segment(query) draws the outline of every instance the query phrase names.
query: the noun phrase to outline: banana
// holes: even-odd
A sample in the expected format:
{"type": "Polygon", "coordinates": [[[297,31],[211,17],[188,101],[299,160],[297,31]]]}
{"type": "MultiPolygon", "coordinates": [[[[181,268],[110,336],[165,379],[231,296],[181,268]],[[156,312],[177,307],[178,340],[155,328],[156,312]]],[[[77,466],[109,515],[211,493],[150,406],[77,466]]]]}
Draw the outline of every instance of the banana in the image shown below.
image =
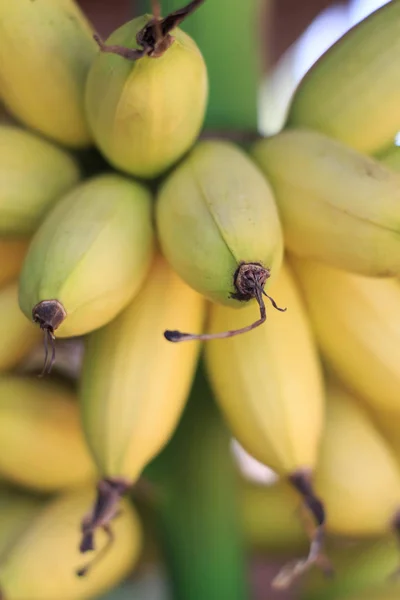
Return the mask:
{"type": "Polygon", "coordinates": [[[41,497],[29,494],[13,488],[4,485],[0,485],[0,557],[5,556],[9,548],[17,537],[22,533],[34,517],[40,510],[44,503],[44,501],[41,497]]]}
{"type": "Polygon", "coordinates": [[[316,259],[342,269],[370,276],[387,276],[400,274],[400,175],[379,162],[317,132],[302,130],[283,131],[270,138],[257,142],[251,152],[273,187],[282,223],[287,249],[299,256],[316,259]]]}
{"type": "Polygon", "coordinates": [[[400,42],[399,38],[400,18],[400,2],[393,1],[376,11],[366,19],[351,29],[326,52],[308,72],[300,83],[292,99],[285,127],[305,127],[323,132],[366,154],[373,154],[388,145],[394,138],[399,128],[398,108],[400,101],[400,81],[397,75],[397,64],[400,57],[400,42]]]}
{"type": "Polygon", "coordinates": [[[100,327],[111,320],[126,306],[142,285],[150,266],[153,249],[153,240],[151,195],[144,187],[122,176],[115,174],[102,174],[85,181],[60,200],[46,218],[34,236],[21,272],[19,294],[20,307],[27,317],[38,323],[45,333],[45,340],[53,341],[55,329],[62,338],[81,335],[100,327]]]}
{"type": "Polygon", "coordinates": [[[31,235],[35,231],[49,208],[57,199],[75,186],[79,182],[80,172],[76,160],[68,153],[34,134],[15,126],[0,125],[0,235],[20,237],[31,235]]]}
{"type": "Polygon", "coordinates": [[[30,0],[2,0],[0,4],[0,86],[2,99],[8,111],[24,124],[63,145],[77,148],[87,146],[92,142],[84,111],[84,88],[89,68],[96,55],[96,44],[92,36],[92,28],[74,0],[42,0],[34,2],[30,0]]]}
{"type": "Polygon", "coordinates": [[[5,238],[0,238],[0,288],[14,279],[18,276],[29,245],[29,239],[5,238]]]}
{"type": "MultiPolygon", "coordinates": [[[[265,319],[265,309],[263,305],[263,291],[279,271],[283,253],[283,239],[278,215],[271,189],[259,170],[241,150],[231,143],[216,140],[198,143],[194,149],[166,180],[159,191],[156,208],[156,221],[161,248],[168,261],[184,281],[213,302],[240,307],[247,301],[256,298],[260,306],[261,319],[248,328],[261,324],[265,319]]],[[[176,331],[166,331],[166,338],[174,342],[193,337],[176,331]]]]}
{"type": "Polygon", "coordinates": [[[391,450],[356,397],[336,384],[330,383],[327,387],[327,415],[317,468],[315,474],[315,489],[323,499],[327,510],[329,531],[334,533],[351,537],[375,536],[384,534],[400,515],[400,471],[391,450]]]}
{"type": "Polygon", "coordinates": [[[18,283],[15,281],[0,289],[0,372],[10,369],[19,363],[39,341],[41,337],[40,333],[33,323],[29,323],[21,311],[18,304],[18,283]]]}
{"type": "MultiPolygon", "coordinates": [[[[89,577],[78,577],[75,570],[80,566],[79,546],[79,521],[81,514],[87,510],[93,498],[92,487],[83,487],[49,500],[43,507],[9,549],[0,565],[0,588],[2,596],[8,600],[53,600],[62,596],[62,600],[83,600],[97,596],[118,584],[136,564],[142,546],[142,529],[135,510],[127,501],[121,504],[121,513],[115,523],[116,538],[111,544],[103,532],[100,533],[101,539],[100,543],[103,548],[107,547],[107,569],[93,563],[89,577]]],[[[78,571],[82,575],[84,568],[78,571]]]]}
{"type": "MultiPolygon", "coordinates": [[[[132,20],[113,32],[105,44],[97,37],[101,52],[97,56],[89,72],[85,97],[86,112],[93,136],[100,150],[113,166],[135,176],[150,178],[157,176],[175,163],[194,143],[202,127],[208,96],[208,82],[206,65],[200,51],[194,41],[176,26],[184,18],[184,10],[180,10],[159,21],[147,15],[132,20]],[[173,29],[173,37],[169,32],[173,29]]],[[[188,8],[195,7],[203,1],[194,0],[188,8]]]]}
{"type": "Polygon", "coordinates": [[[400,379],[400,370],[397,357],[400,340],[400,282],[396,279],[382,279],[365,277],[348,273],[317,262],[292,257],[290,259],[306,302],[309,314],[321,352],[327,362],[346,385],[352,389],[373,408],[400,413],[399,395],[400,379]]]}
{"type": "Polygon", "coordinates": [[[400,415],[399,411],[393,411],[383,410],[377,406],[373,408],[370,407],[370,416],[371,418],[389,446],[398,464],[400,465],[400,437],[399,433],[400,429],[400,415]]]}
{"type": "MultiPolygon", "coordinates": [[[[305,311],[288,266],[284,264],[272,287],[273,292],[285,298],[290,309],[285,315],[272,314],[265,325],[241,338],[233,338],[223,342],[214,340],[206,346],[205,355],[209,376],[219,405],[227,420],[233,434],[239,442],[252,456],[272,469],[286,479],[300,492],[317,523],[317,527],[308,559],[299,562],[289,572],[283,571],[274,582],[276,586],[283,587],[299,574],[321,558],[325,516],[322,502],[313,494],[312,475],[316,463],[322,430],[324,410],[323,381],[317,353],[305,311]]],[[[216,304],[211,307],[210,330],[238,328],[250,319],[254,307],[249,306],[240,311],[216,304]]]]}
{"type": "Polygon", "coordinates": [[[128,307],[110,324],[88,336],[81,377],[80,400],[83,426],[88,444],[103,479],[98,486],[98,503],[84,532],[81,549],[84,553],[91,544],[94,531],[114,516],[119,497],[137,480],[145,466],[162,448],[171,436],[183,410],[190,388],[196,365],[199,348],[198,343],[176,346],[167,343],[159,333],[169,320],[174,318],[180,325],[198,330],[202,327],[206,303],[202,297],[182,282],[162,257],[158,254],[143,289],[128,307]]]}
{"type": "Polygon", "coordinates": [[[378,156],[379,161],[386,166],[400,174],[400,147],[397,145],[392,145],[378,156]]]}
{"type": "Polygon", "coordinates": [[[74,394],[62,385],[46,381],[40,381],[35,378],[23,378],[11,375],[1,375],[0,380],[0,474],[16,484],[38,491],[47,492],[57,491],[95,480],[96,470],[85,443],[79,418],[78,408],[74,394]]]}

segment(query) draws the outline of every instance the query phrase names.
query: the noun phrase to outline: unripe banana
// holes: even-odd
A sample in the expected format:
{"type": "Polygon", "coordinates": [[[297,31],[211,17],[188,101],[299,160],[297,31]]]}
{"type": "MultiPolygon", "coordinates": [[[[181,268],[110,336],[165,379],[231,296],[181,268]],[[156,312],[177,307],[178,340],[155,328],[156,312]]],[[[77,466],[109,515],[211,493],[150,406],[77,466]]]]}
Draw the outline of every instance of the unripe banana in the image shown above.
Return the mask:
{"type": "Polygon", "coordinates": [[[363,399],[378,410],[394,411],[400,416],[399,390],[400,386],[400,367],[397,356],[400,343],[400,282],[396,279],[376,279],[348,273],[317,262],[291,257],[291,263],[294,268],[301,289],[304,295],[318,344],[324,357],[340,378],[363,399]]]}
{"type": "MultiPolygon", "coordinates": [[[[100,150],[113,166],[136,176],[148,178],[157,176],[175,163],[194,143],[203,124],[208,94],[208,82],[206,66],[200,51],[193,40],[180,29],[173,29],[173,38],[169,34],[175,21],[169,17],[158,23],[162,38],[157,40],[158,31],[155,19],[147,14],[125,24],[114,32],[108,39],[105,46],[99,39],[102,52],[96,58],[90,70],[86,88],[85,102],[88,119],[94,138],[100,150]],[[113,54],[119,50],[122,55],[113,54]],[[139,50],[139,45],[143,45],[143,50],[139,50]]],[[[196,0],[192,4],[201,4],[196,0]]]]}
{"type": "Polygon", "coordinates": [[[305,130],[286,131],[256,143],[253,149],[253,155],[270,181],[274,190],[284,232],[286,247],[296,255],[322,261],[342,269],[370,276],[387,276],[400,274],[400,175],[377,161],[319,133],[305,130]]]}
{"type": "Polygon", "coordinates": [[[35,378],[25,378],[9,375],[0,377],[0,473],[14,483],[37,491],[52,492],[78,485],[96,479],[96,470],[85,443],[79,418],[78,406],[74,394],[59,384],[46,381],[40,381],[35,378]]]}
{"type": "Polygon", "coordinates": [[[38,323],[48,337],[52,339],[55,329],[61,337],[82,335],[99,327],[112,320],[129,302],[141,286],[150,266],[153,248],[153,237],[150,193],[142,186],[118,174],[102,174],[84,182],[60,200],[46,218],[34,236],[22,269],[20,280],[19,300],[21,308],[27,317],[38,323]]]}
{"type": "MultiPolygon", "coordinates": [[[[268,288],[270,281],[279,271],[283,253],[283,239],[277,211],[271,189],[259,170],[245,154],[232,143],[220,141],[199,142],[189,155],[166,180],[159,191],[156,209],[156,219],[160,243],[165,256],[180,277],[196,290],[214,302],[239,307],[255,297],[261,306],[263,288],[268,288]]],[[[170,342],[188,338],[169,331],[170,342]]]]}
{"type": "MultiPolygon", "coordinates": [[[[242,338],[237,337],[224,341],[213,341],[206,345],[206,359],[208,371],[217,401],[226,418],[234,436],[251,455],[284,477],[305,497],[306,504],[313,514],[318,525],[310,556],[304,563],[297,564],[292,572],[284,573],[276,580],[276,585],[284,585],[319,559],[325,518],[322,502],[314,496],[311,483],[312,473],[316,464],[322,430],[324,403],[322,377],[318,357],[304,307],[288,267],[284,265],[272,287],[274,293],[284,298],[290,308],[285,315],[271,314],[266,324],[242,338]]],[[[210,331],[236,328],[248,321],[254,308],[250,306],[239,311],[216,304],[211,307],[210,331]]]]}
{"type": "MultiPolygon", "coordinates": [[[[159,334],[170,320],[175,319],[180,326],[201,330],[205,309],[205,302],[202,297],[182,282],[161,256],[157,256],[146,282],[140,293],[126,309],[111,323],[88,336],[82,371],[80,397],[83,426],[91,452],[104,479],[99,485],[99,503],[88,526],[87,534],[91,539],[96,528],[102,525],[103,512],[111,519],[119,497],[136,481],[146,465],[164,446],[172,434],[184,407],[190,388],[198,356],[199,344],[171,345],[159,334]]],[[[87,549],[85,535],[82,544],[82,552],[87,549]]]]}
{"type": "Polygon", "coordinates": [[[330,383],[327,392],[327,415],[318,464],[315,476],[315,488],[323,499],[327,510],[329,530],[337,534],[357,537],[380,535],[390,528],[400,508],[400,471],[392,453],[360,402],[348,392],[336,385],[330,383]]]}
{"type": "Polygon", "coordinates": [[[48,501],[10,548],[0,565],[0,587],[2,596],[8,600],[53,600],[57,598],[64,600],[83,600],[97,596],[118,584],[128,573],[136,563],[141,549],[142,539],[141,526],[134,508],[127,502],[123,502],[120,515],[115,522],[115,539],[111,545],[105,533],[100,532],[100,546],[108,548],[106,568],[94,564],[88,577],[78,577],[76,571],[82,560],[79,554],[79,524],[81,516],[90,506],[93,499],[93,489],[85,487],[65,494],[48,501]]]}
{"type": "Polygon", "coordinates": [[[0,289],[0,372],[11,368],[18,364],[30,351],[39,341],[41,337],[40,331],[35,327],[33,323],[28,322],[18,306],[18,283],[15,281],[0,289]]]}
{"type": "Polygon", "coordinates": [[[96,45],[93,39],[91,27],[74,0],[41,0],[35,2],[31,0],[2,0],[0,4],[0,86],[2,98],[8,111],[27,126],[64,145],[74,147],[89,146],[91,139],[84,112],[84,88],[89,68],[96,54],[96,45]]]}
{"type": "Polygon", "coordinates": [[[14,279],[18,276],[29,245],[29,240],[12,238],[0,238],[0,288],[14,279]]]}
{"type": "Polygon", "coordinates": [[[400,101],[400,81],[398,77],[397,66],[400,56],[400,3],[394,0],[381,8],[350,30],[327,51],[308,72],[300,83],[292,99],[287,120],[286,127],[306,127],[318,130],[345,143],[367,154],[373,154],[388,145],[394,138],[399,128],[398,108],[400,101]]]}
{"type": "Polygon", "coordinates": [[[32,234],[37,228],[45,213],[56,200],[76,185],[80,177],[78,164],[73,157],[63,150],[33,134],[18,127],[12,126],[0,125],[0,234],[18,237],[32,234]]]}

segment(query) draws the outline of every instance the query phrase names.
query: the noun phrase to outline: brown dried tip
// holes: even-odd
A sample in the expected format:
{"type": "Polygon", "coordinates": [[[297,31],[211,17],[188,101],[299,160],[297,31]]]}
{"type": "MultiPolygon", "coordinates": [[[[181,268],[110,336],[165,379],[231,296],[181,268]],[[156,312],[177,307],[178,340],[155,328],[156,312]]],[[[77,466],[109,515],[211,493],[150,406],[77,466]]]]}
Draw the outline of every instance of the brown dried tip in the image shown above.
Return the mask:
{"type": "Polygon", "coordinates": [[[54,331],[59,327],[66,317],[68,315],[60,302],[56,300],[45,300],[35,305],[32,311],[32,319],[44,331],[44,339],[45,359],[43,368],[39,377],[42,377],[47,374],[50,374],[55,361],[55,338],[54,331]],[[49,344],[51,349],[51,356],[49,361],[49,344]]]}
{"type": "Polygon", "coordinates": [[[284,566],[273,581],[272,586],[277,589],[286,589],[292,584],[294,580],[310,569],[314,565],[318,566],[324,573],[326,577],[331,577],[335,573],[329,560],[324,553],[325,523],[326,520],[324,507],[322,501],[316,496],[312,486],[310,474],[306,471],[298,471],[289,477],[290,482],[296,490],[300,493],[304,500],[304,504],[311,514],[316,522],[316,527],[314,532],[311,537],[309,555],[304,558],[290,563],[284,566]]]}
{"type": "Polygon", "coordinates": [[[207,341],[210,340],[228,338],[248,332],[258,327],[266,321],[266,311],[263,296],[267,297],[275,309],[283,312],[287,309],[278,307],[274,299],[267,294],[264,289],[265,284],[270,275],[270,270],[257,263],[242,263],[238,268],[234,276],[234,284],[236,291],[231,297],[245,302],[255,298],[259,304],[260,312],[260,319],[249,325],[239,329],[223,332],[211,334],[195,334],[185,333],[175,330],[165,330],[164,337],[171,342],[177,342],[195,340],[207,341]]]}
{"type": "Polygon", "coordinates": [[[152,0],[153,12],[153,18],[136,34],[136,41],[140,48],[138,49],[133,49],[118,45],[106,45],[102,40],[98,34],[94,34],[94,38],[102,52],[117,54],[122,57],[129,60],[136,60],[145,56],[153,58],[157,58],[163,55],[166,50],[173,44],[174,38],[169,33],[178,26],[184,19],[195,11],[205,0],[193,0],[186,6],[171,13],[167,17],[162,18],[158,0],[152,0]]]}
{"type": "Polygon", "coordinates": [[[108,536],[108,540],[106,544],[93,560],[83,567],[76,571],[77,576],[82,577],[86,575],[89,571],[108,551],[114,541],[114,535],[110,525],[112,520],[118,517],[120,513],[119,503],[121,498],[131,485],[130,483],[123,479],[110,479],[102,479],[97,486],[97,497],[93,509],[88,515],[83,518],[81,525],[82,537],[79,549],[81,553],[95,550],[94,536],[96,529],[102,528],[108,536]]]}

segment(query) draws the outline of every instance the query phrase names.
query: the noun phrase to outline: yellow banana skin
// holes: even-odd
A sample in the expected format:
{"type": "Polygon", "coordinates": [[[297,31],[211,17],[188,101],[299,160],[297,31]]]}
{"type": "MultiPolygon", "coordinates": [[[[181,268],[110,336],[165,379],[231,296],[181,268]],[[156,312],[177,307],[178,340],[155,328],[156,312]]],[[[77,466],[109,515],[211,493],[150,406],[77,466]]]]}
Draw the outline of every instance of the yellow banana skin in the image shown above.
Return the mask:
{"type": "Polygon", "coordinates": [[[380,154],[378,158],[380,162],[389,168],[398,173],[400,173],[400,146],[396,145],[392,145],[381,154],[380,154]]]}
{"type": "Polygon", "coordinates": [[[89,68],[96,54],[97,47],[92,35],[92,29],[77,4],[72,0],[42,0],[34,2],[30,0],[2,0],[0,7],[0,88],[3,101],[8,111],[24,124],[63,145],[76,148],[88,146],[92,141],[84,112],[84,88],[89,68]]]}
{"type": "Polygon", "coordinates": [[[393,276],[400,273],[400,175],[379,162],[317,132],[299,129],[285,131],[255,144],[252,153],[273,187],[281,219],[287,249],[300,257],[315,259],[345,270],[370,276],[393,276]]]}
{"type": "Polygon", "coordinates": [[[108,478],[123,478],[134,483],[145,466],[163,447],[172,434],[186,402],[198,357],[199,343],[171,345],[161,334],[168,324],[175,321],[185,330],[201,331],[205,310],[205,302],[203,298],[182,282],[161,256],[157,256],[144,286],[139,294],[133,301],[112,323],[88,336],[81,379],[80,401],[83,426],[88,444],[101,474],[108,478]]]}
{"type": "Polygon", "coordinates": [[[40,510],[44,504],[43,498],[35,495],[26,493],[16,489],[1,485],[0,488],[0,556],[6,556],[9,548],[13,544],[15,540],[25,529],[40,510]]]}
{"type": "Polygon", "coordinates": [[[78,163],[70,154],[36,135],[15,126],[0,125],[0,235],[19,237],[31,235],[36,229],[47,211],[56,200],[75,186],[81,178],[78,163]]]}
{"type": "Polygon", "coordinates": [[[400,507],[400,471],[392,453],[360,402],[349,393],[337,385],[329,384],[327,394],[327,415],[318,464],[315,475],[315,488],[323,499],[327,510],[329,531],[348,536],[368,536],[379,535],[390,529],[394,517],[400,507]]]}
{"type": "MultiPolygon", "coordinates": [[[[306,313],[289,268],[285,263],[270,290],[277,296],[284,298],[289,308],[285,314],[281,315],[271,311],[264,326],[241,337],[208,342],[204,348],[209,376],[219,405],[227,420],[234,436],[252,456],[282,475],[288,475],[299,469],[313,469],[316,463],[323,423],[324,399],[322,378],[317,354],[306,313]]],[[[230,330],[250,321],[256,307],[250,306],[239,311],[218,305],[212,305],[210,311],[210,331],[230,330]]]]}
{"type": "Polygon", "coordinates": [[[283,253],[283,237],[274,198],[269,184],[248,156],[232,143],[216,140],[200,142],[166,180],[159,191],[156,208],[156,220],[159,239],[164,255],[179,275],[192,287],[214,302],[238,307],[243,306],[243,302],[231,296],[239,291],[234,284],[235,274],[242,263],[258,263],[269,269],[271,277],[266,283],[266,289],[279,271],[283,253]]]}
{"type": "MultiPolygon", "coordinates": [[[[121,513],[115,521],[115,539],[109,548],[104,563],[94,564],[87,577],[77,577],[76,571],[82,564],[82,558],[79,554],[79,524],[81,516],[88,510],[93,499],[93,491],[91,487],[84,487],[64,494],[48,501],[10,548],[0,566],[0,588],[3,596],[9,600],[53,600],[60,597],[64,600],[84,600],[104,593],[122,580],[136,563],[142,546],[142,529],[135,510],[129,503],[124,501],[121,506],[121,513]]],[[[107,535],[99,531],[100,549],[107,543],[107,535]]]]}
{"type": "MultiPolygon", "coordinates": [[[[194,143],[203,124],[208,94],[208,82],[206,66],[200,51],[194,41],[178,27],[173,32],[174,42],[163,55],[156,58],[146,56],[133,61],[114,54],[99,52],[89,72],[86,88],[85,101],[87,116],[96,143],[104,155],[113,166],[135,176],[150,178],[157,176],[175,163],[194,143]]],[[[112,33],[105,43],[137,49],[136,35],[153,17],[145,15],[125,24],[112,33]]]]}
{"type": "Polygon", "coordinates": [[[397,357],[400,340],[399,318],[400,304],[400,282],[393,278],[386,279],[372,278],[351,274],[314,261],[299,259],[292,256],[290,260],[306,302],[309,314],[322,355],[344,383],[352,389],[373,408],[400,414],[399,392],[400,386],[400,370],[397,357]]]}
{"type": "Polygon", "coordinates": [[[18,364],[41,339],[40,331],[35,327],[33,323],[29,323],[21,311],[18,304],[18,283],[15,281],[0,289],[0,372],[11,368],[18,364]]]}
{"type": "Polygon", "coordinates": [[[16,484],[41,492],[52,492],[62,490],[94,480],[96,476],[96,470],[85,443],[80,422],[76,398],[73,393],[59,384],[35,378],[24,378],[11,375],[1,375],[0,383],[0,474],[16,484]]]}
{"type": "Polygon", "coordinates": [[[0,238],[0,288],[14,279],[18,276],[29,245],[29,240],[25,239],[7,238],[0,238]]]}
{"type": "Polygon", "coordinates": [[[400,83],[397,74],[397,65],[400,58],[400,42],[399,38],[400,16],[400,4],[395,1],[385,5],[349,31],[326,52],[308,72],[300,83],[292,99],[287,120],[286,127],[305,127],[318,130],[366,154],[373,154],[385,147],[393,140],[399,128],[398,108],[400,101],[400,83]]]}
{"type": "MultiPolygon", "coordinates": [[[[19,294],[20,307],[28,319],[36,318],[32,311],[40,302],[56,300],[66,313],[57,331],[57,336],[66,337],[81,335],[100,327],[114,318],[129,302],[138,291],[149,269],[153,253],[153,239],[151,195],[143,186],[118,174],[102,174],[85,181],[61,199],[47,216],[33,238],[21,272],[19,294]]],[[[41,323],[40,315],[37,320],[41,323]]]]}

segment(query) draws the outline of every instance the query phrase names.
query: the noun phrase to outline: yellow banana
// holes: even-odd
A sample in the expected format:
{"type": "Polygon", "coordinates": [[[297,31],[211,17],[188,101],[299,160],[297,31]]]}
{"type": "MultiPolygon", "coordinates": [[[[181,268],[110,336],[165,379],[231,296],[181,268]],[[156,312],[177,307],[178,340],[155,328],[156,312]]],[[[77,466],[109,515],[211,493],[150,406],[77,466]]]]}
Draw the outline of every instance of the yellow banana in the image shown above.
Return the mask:
{"type": "Polygon", "coordinates": [[[400,174],[400,146],[396,145],[393,145],[378,156],[380,162],[400,174]]]}
{"type": "Polygon", "coordinates": [[[6,556],[8,550],[15,540],[25,529],[44,504],[44,500],[40,497],[23,492],[4,485],[0,485],[0,556],[6,556]]]}
{"type": "Polygon", "coordinates": [[[31,323],[29,323],[21,311],[18,304],[18,286],[17,282],[13,282],[0,289],[0,372],[9,369],[18,364],[23,357],[38,343],[41,337],[39,330],[31,323]]]}
{"type": "Polygon", "coordinates": [[[273,187],[282,223],[287,249],[297,255],[322,261],[342,269],[370,276],[387,276],[400,274],[400,175],[376,160],[363,155],[339,142],[316,132],[300,130],[285,131],[255,144],[252,152],[273,187]]]}
{"type": "Polygon", "coordinates": [[[112,320],[129,302],[141,286],[150,266],[153,250],[153,240],[151,195],[143,186],[117,174],[102,174],[85,181],[61,199],[47,216],[34,236],[21,272],[19,294],[19,304],[28,319],[33,319],[45,332],[45,339],[54,340],[54,330],[62,337],[82,335],[99,327],[112,320]]]}
{"type": "Polygon", "coordinates": [[[300,83],[292,99],[287,120],[286,127],[305,127],[318,130],[340,140],[366,154],[373,154],[388,145],[393,139],[399,129],[398,107],[400,102],[400,82],[397,71],[397,65],[400,58],[400,7],[399,2],[394,1],[381,8],[350,30],[327,51],[308,72],[300,83]]]}
{"type": "Polygon", "coordinates": [[[53,492],[94,480],[96,476],[96,470],[85,443],[80,423],[77,403],[73,393],[61,385],[46,381],[40,381],[35,378],[24,378],[3,374],[0,378],[0,474],[17,484],[38,491],[53,492]]]}
{"type": "Polygon", "coordinates": [[[362,405],[353,395],[336,385],[329,383],[327,391],[327,415],[315,477],[315,488],[326,505],[328,526],[331,532],[352,537],[381,535],[390,528],[393,520],[400,509],[400,471],[391,450],[375,426],[362,405]]]}
{"type": "Polygon", "coordinates": [[[100,545],[104,547],[108,544],[107,568],[93,563],[88,577],[78,577],[76,571],[81,565],[81,558],[79,554],[79,521],[82,513],[88,509],[93,499],[93,492],[91,488],[84,487],[64,494],[48,501],[11,546],[0,565],[0,588],[2,596],[8,600],[54,600],[58,598],[65,600],[84,600],[105,592],[120,582],[136,564],[142,546],[142,529],[135,510],[127,501],[121,504],[121,513],[115,523],[115,539],[110,545],[105,533],[100,532],[100,545]]]}
{"type": "MultiPolygon", "coordinates": [[[[316,561],[323,532],[325,517],[322,503],[313,494],[311,479],[317,459],[323,422],[324,406],[323,382],[318,357],[304,307],[288,267],[284,265],[272,287],[274,293],[284,298],[290,308],[284,315],[271,314],[265,326],[256,330],[241,338],[237,337],[222,341],[211,341],[205,348],[208,371],[217,401],[226,418],[234,436],[251,455],[284,477],[305,497],[306,503],[315,517],[318,526],[315,536],[318,541],[313,546],[307,561],[297,564],[292,574],[285,573],[276,581],[276,585],[284,585],[298,572],[302,571],[316,561]]],[[[241,311],[215,304],[211,307],[210,330],[231,329],[239,327],[250,319],[254,307],[249,306],[241,311]]]]}
{"type": "Polygon", "coordinates": [[[29,245],[29,240],[12,238],[0,238],[0,288],[17,277],[21,269],[23,261],[29,245]]]}
{"type": "Polygon", "coordinates": [[[96,46],[90,25],[74,0],[41,0],[35,2],[31,0],[2,0],[0,6],[0,86],[2,99],[8,111],[27,126],[64,145],[74,147],[82,147],[90,144],[91,138],[84,112],[84,88],[89,68],[96,54],[96,46]]]}
{"type": "Polygon", "coordinates": [[[390,411],[374,406],[372,409],[370,406],[370,416],[371,418],[389,446],[393,454],[399,465],[400,465],[400,412],[392,410],[390,411]]]}
{"type": "MultiPolygon", "coordinates": [[[[102,525],[104,515],[110,520],[119,497],[136,481],[146,465],[164,446],[172,434],[186,402],[196,365],[199,348],[198,342],[177,346],[169,344],[160,333],[170,320],[175,319],[179,326],[201,329],[204,315],[205,301],[202,297],[182,282],[161,256],[157,256],[143,289],[133,301],[112,323],[88,336],[81,379],[80,400],[83,425],[87,441],[100,472],[105,479],[99,483],[99,503],[88,526],[87,534],[90,540],[95,529],[102,525]]],[[[85,534],[82,543],[82,551],[87,550],[85,534]]]]}
{"type": "Polygon", "coordinates": [[[18,127],[0,125],[0,234],[10,236],[20,237],[32,234],[37,228],[44,215],[52,204],[60,197],[76,185],[80,177],[79,167],[74,158],[63,150],[33,134],[18,127]]]}
{"type": "MultiPolygon", "coordinates": [[[[136,176],[150,178],[158,175],[176,162],[194,143],[203,124],[208,94],[208,82],[206,66],[201,53],[194,41],[184,32],[176,28],[173,16],[169,15],[156,27],[154,18],[147,14],[125,24],[112,33],[105,45],[99,40],[101,50],[90,70],[87,83],[85,101],[88,120],[95,140],[102,153],[114,167],[136,176]],[[159,32],[162,32],[162,38],[158,39],[159,32]],[[172,36],[168,33],[174,27],[172,36]]],[[[191,4],[200,4],[200,0],[191,4]]]]}
{"type": "Polygon", "coordinates": [[[294,268],[299,284],[304,296],[319,346],[324,357],[340,378],[344,382],[371,405],[379,410],[391,410],[400,415],[399,391],[400,387],[400,368],[397,357],[400,340],[400,282],[396,279],[376,279],[348,273],[317,262],[291,257],[291,263],[294,268]]]}
{"type": "MultiPolygon", "coordinates": [[[[283,253],[283,239],[277,211],[271,190],[261,173],[248,157],[234,144],[217,140],[198,143],[192,152],[172,173],[163,184],[159,192],[156,209],[156,220],[160,243],[164,254],[174,269],[189,285],[212,301],[241,308],[246,302],[257,297],[261,309],[263,288],[268,289],[270,282],[279,271],[283,253]]],[[[191,337],[172,330],[167,333],[167,339],[174,342],[191,337]]]]}

